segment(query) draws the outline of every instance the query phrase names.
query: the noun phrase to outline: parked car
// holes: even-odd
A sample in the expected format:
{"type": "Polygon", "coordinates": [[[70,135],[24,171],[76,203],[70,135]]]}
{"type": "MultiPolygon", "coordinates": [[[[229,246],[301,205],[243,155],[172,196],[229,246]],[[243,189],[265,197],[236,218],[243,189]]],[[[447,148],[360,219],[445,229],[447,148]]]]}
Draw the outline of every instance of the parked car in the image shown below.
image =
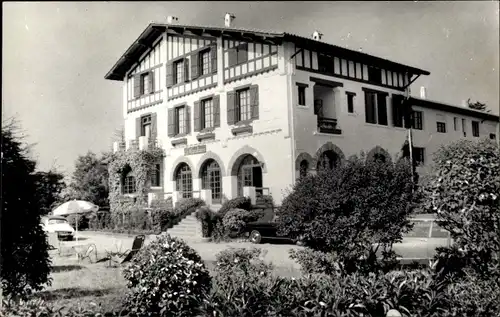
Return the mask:
{"type": "MultiPolygon", "coordinates": [[[[409,232],[403,235],[403,238],[401,242],[393,244],[392,248],[398,256],[398,259],[401,264],[408,264],[415,263],[428,265],[430,260],[435,256],[437,247],[448,247],[453,243],[449,232],[438,225],[435,221],[435,215],[431,214],[420,214],[412,216],[411,221],[414,225],[413,229],[409,232]]],[[[381,255],[381,250],[378,250],[378,254],[381,255]]]]}
{"type": "Polygon", "coordinates": [[[43,229],[47,232],[53,233],[57,233],[59,240],[73,240],[75,232],[74,228],[70,225],[66,218],[59,216],[50,216],[42,218],[42,225],[43,229]]]}
{"type": "Polygon", "coordinates": [[[275,240],[288,241],[292,243],[297,243],[297,240],[289,237],[277,235],[278,225],[276,216],[271,221],[267,221],[263,220],[247,223],[245,227],[244,234],[249,240],[251,243],[258,244],[262,242],[262,240],[275,240]]]}

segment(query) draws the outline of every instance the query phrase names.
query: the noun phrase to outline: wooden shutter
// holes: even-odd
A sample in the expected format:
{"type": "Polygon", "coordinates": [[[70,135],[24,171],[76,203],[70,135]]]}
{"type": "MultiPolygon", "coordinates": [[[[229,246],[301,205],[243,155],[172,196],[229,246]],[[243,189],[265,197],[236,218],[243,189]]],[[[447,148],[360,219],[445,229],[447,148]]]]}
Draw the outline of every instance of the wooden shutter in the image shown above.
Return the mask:
{"type": "Polygon", "coordinates": [[[133,79],[134,81],[134,98],[136,98],[140,97],[141,93],[141,76],[139,75],[134,75],[133,79]]]}
{"type": "Polygon", "coordinates": [[[172,62],[168,62],[166,66],[166,86],[169,87],[173,86],[173,76],[174,72],[173,69],[174,65],[172,62]]]}
{"type": "Polygon", "coordinates": [[[148,75],[149,79],[150,94],[151,93],[155,92],[155,73],[152,71],[150,71],[148,75]]]}
{"type": "Polygon", "coordinates": [[[388,123],[387,114],[387,108],[386,95],[382,94],[377,94],[377,108],[378,120],[378,124],[385,125],[389,124],[388,123]]]}
{"type": "Polygon", "coordinates": [[[200,76],[199,65],[200,56],[198,52],[197,52],[191,55],[191,79],[195,79],[199,77],[200,76]]]}
{"type": "Polygon", "coordinates": [[[220,97],[221,96],[218,95],[214,96],[212,101],[213,103],[213,109],[214,123],[214,127],[220,127],[220,97]]]}
{"type": "Polygon", "coordinates": [[[249,90],[250,96],[250,103],[251,109],[252,119],[259,119],[259,102],[258,85],[252,85],[249,90]]]}
{"type": "Polygon", "coordinates": [[[184,63],[184,82],[188,82],[189,80],[189,61],[186,57],[183,61],[184,63]]]}
{"type": "Polygon", "coordinates": [[[142,132],[141,130],[142,126],[141,117],[137,117],[139,118],[136,118],[136,139],[137,139],[141,136],[142,132]]]}
{"type": "Polygon", "coordinates": [[[201,130],[202,129],[201,125],[202,121],[200,117],[201,113],[202,113],[201,108],[202,103],[199,101],[195,101],[194,104],[194,109],[193,113],[194,113],[193,117],[194,127],[194,131],[197,132],[201,130]]]}
{"type": "Polygon", "coordinates": [[[186,124],[185,122],[186,130],[186,134],[189,134],[191,132],[190,129],[190,107],[186,105],[185,108],[185,116],[186,124]]]}
{"type": "Polygon", "coordinates": [[[236,122],[235,118],[236,98],[236,93],[233,91],[229,91],[231,92],[227,92],[227,123],[230,125],[234,124],[236,122]]]}
{"type": "Polygon", "coordinates": [[[237,51],[235,47],[228,49],[228,66],[231,67],[237,64],[237,51]]]}
{"type": "Polygon", "coordinates": [[[152,139],[156,139],[158,134],[157,131],[157,113],[152,113],[151,116],[151,135],[152,139]]]}
{"type": "Polygon", "coordinates": [[[211,67],[211,73],[217,73],[217,47],[216,43],[212,43],[210,46],[211,67]]]}
{"type": "Polygon", "coordinates": [[[243,43],[238,46],[238,55],[237,59],[238,63],[240,63],[248,61],[248,45],[247,43],[243,43]]]}
{"type": "Polygon", "coordinates": [[[168,131],[168,136],[171,137],[175,136],[175,109],[168,109],[168,131]]]}

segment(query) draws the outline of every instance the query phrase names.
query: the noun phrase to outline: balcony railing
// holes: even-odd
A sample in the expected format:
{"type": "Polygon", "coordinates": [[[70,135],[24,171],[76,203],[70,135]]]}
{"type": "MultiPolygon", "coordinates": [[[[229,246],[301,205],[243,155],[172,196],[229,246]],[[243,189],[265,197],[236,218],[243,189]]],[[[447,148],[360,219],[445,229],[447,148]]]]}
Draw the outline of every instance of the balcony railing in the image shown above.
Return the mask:
{"type": "Polygon", "coordinates": [[[318,131],[322,133],[335,134],[341,134],[341,130],[337,128],[337,119],[330,118],[318,117],[317,121],[317,125],[318,131]]]}
{"type": "Polygon", "coordinates": [[[138,137],[140,138],[136,139],[128,140],[127,143],[123,142],[114,142],[113,146],[113,150],[114,152],[127,150],[129,149],[134,150],[150,150],[161,149],[161,145],[158,139],[154,138],[138,137]]]}

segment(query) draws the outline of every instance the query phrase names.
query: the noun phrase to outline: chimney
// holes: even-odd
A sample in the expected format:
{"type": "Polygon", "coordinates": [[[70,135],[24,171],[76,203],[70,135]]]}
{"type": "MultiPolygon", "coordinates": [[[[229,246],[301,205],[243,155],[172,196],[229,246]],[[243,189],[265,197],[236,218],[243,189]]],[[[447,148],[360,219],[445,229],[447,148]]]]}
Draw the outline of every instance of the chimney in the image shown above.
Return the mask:
{"type": "Polygon", "coordinates": [[[312,35],[312,37],[313,39],[318,41],[321,40],[321,39],[323,35],[320,31],[316,30],[315,30],[312,35]]]}
{"type": "Polygon", "coordinates": [[[168,16],[167,18],[167,22],[168,24],[172,24],[175,22],[173,21],[178,21],[178,17],[172,16],[168,16]]]}
{"type": "Polygon", "coordinates": [[[420,98],[422,99],[426,99],[427,94],[426,93],[426,87],[422,86],[421,85],[420,92],[420,98]]]}
{"type": "Polygon", "coordinates": [[[234,15],[230,13],[226,13],[225,16],[224,21],[225,19],[225,27],[232,27],[232,22],[235,18],[235,16],[234,15]]]}

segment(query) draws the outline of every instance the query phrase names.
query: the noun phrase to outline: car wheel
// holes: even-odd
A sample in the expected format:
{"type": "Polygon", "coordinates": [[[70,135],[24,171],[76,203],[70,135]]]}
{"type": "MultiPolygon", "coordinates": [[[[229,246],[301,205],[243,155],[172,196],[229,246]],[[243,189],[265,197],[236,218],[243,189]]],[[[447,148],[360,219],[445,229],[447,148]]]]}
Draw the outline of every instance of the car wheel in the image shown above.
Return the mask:
{"type": "Polygon", "coordinates": [[[257,244],[259,244],[261,241],[261,237],[262,239],[260,232],[256,230],[254,230],[250,233],[250,237],[249,239],[252,243],[257,244]]]}

